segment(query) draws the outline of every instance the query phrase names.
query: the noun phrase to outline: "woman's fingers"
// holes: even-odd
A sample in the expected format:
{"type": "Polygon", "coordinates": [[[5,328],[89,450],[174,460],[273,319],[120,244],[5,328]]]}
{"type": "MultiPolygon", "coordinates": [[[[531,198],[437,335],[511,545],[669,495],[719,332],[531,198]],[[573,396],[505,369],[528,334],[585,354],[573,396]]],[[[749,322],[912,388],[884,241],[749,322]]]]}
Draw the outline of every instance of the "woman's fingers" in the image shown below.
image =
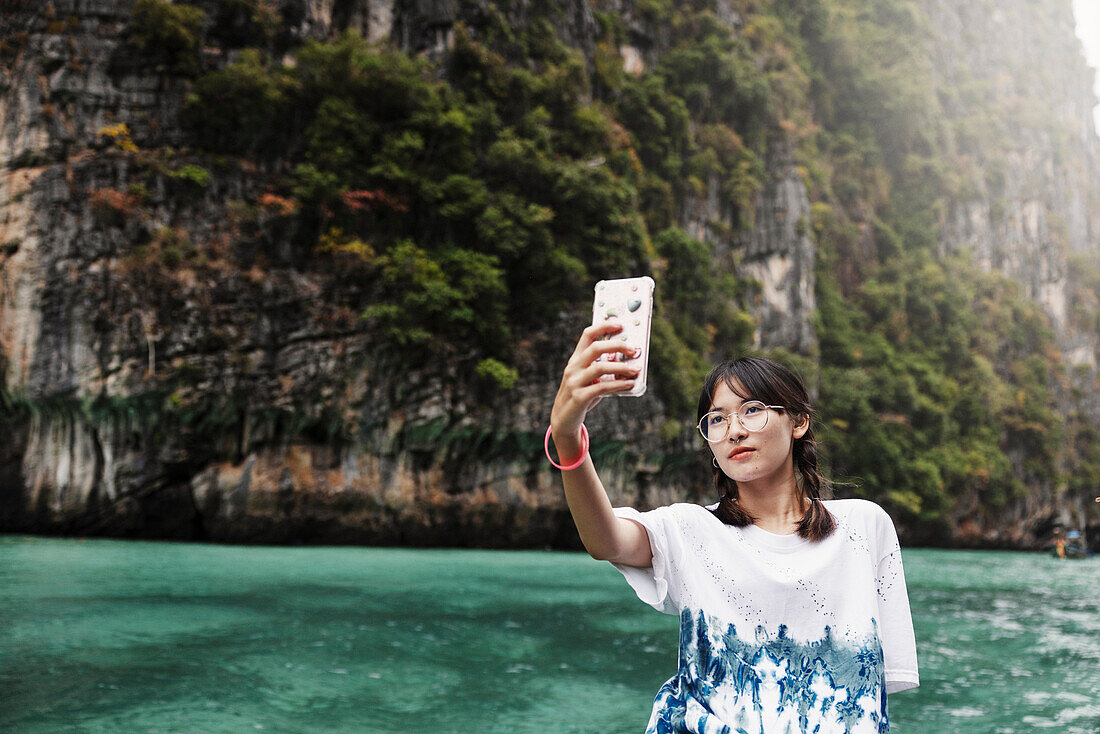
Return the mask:
{"type": "MultiPolygon", "coordinates": [[[[611,339],[603,340],[598,336],[581,349],[580,343],[570,362],[569,367],[586,368],[595,361],[616,360],[621,362],[636,357],[640,350],[618,339],[611,339]]],[[[621,329],[620,325],[617,329],[601,330],[602,333],[611,337],[621,329]]]]}
{"type": "Polygon", "coordinates": [[[582,361],[585,356],[589,357],[588,362],[596,361],[625,362],[640,355],[640,349],[619,341],[595,342],[582,356],[582,361]]]}
{"type": "Polygon", "coordinates": [[[582,353],[592,345],[598,343],[606,337],[609,337],[621,331],[624,327],[621,323],[614,321],[607,321],[603,323],[590,326],[584,330],[572,357],[578,358],[582,353]]]}
{"type": "MultiPolygon", "coordinates": [[[[597,392],[614,392],[622,388],[622,384],[615,383],[630,383],[626,390],[633,386],[633,379],[638,376],[640,370],[636,367],[623,362],[594,362],[584,368],[567,371],[563,380],[561,392],[565,393],[565,397],[589,386],[596,386],[607,387],[597,392]],[[614,379],[605,379],[609,375],[614,379]]],[[[581,402],[586,402],[587,398],[577,398],[581,402]]]]}
{"type": "Polygon", "coordinates": [[[576,389],[573,394],[576,400],[584,405],[584,412],[591,411],[604,397],[622,392],[627,392],[634,387],[634,381],[630,379],[621,379],[619,380],[597,380],[590,384],[576,389]]]}
{"type": "Polygon", "coordinates": [[[606,375],[613,375],[622,380],[627,380],[637,376],[639,369],[626,363],[620,362],[600,361],[602,362],[594,362],[577,373],[575,385],[580,386],[591,384],[597,381],[602,381],[600,378],[606,375]]]}

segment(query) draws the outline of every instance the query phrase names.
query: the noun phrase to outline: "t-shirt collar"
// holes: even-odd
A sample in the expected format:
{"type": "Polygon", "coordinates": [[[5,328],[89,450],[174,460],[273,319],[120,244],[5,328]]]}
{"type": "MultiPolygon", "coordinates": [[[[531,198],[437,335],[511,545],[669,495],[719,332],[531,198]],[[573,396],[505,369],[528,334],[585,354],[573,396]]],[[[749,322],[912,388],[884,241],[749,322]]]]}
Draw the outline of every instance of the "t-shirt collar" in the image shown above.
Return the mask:
{"type": "Polygon", "coordinates": [[[794,550],[809,542],[807,539],[803,538],[796,533],[785,535],[775,534],[756,525],[749,525],[741,528],[745,535],[751,542],[779,551],[789,551],[794,550]]]}

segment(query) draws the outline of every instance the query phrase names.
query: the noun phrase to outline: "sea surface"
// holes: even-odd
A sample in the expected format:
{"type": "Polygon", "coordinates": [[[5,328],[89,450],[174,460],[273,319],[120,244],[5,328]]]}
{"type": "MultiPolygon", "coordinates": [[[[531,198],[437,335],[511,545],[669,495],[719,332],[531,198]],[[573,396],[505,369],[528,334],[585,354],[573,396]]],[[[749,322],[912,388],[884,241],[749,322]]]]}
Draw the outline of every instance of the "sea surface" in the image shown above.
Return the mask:
{"type": "MultiPolygon", "coordinates": [[[[614,568],[577,553],[235,546],[0,536],[0,731],[24,734],[182,732],[514,734],[642,734],[657,688],[675,671],[678,619],[642,605],[614,568]]],[[[922,685],[888,699],[893,731],[916,734],[1034,733],[1095,734],[1100,731],[1100,558],[1068,562],[1033,553],[906,549],[903,554],[915,624],[922,685]]]]}

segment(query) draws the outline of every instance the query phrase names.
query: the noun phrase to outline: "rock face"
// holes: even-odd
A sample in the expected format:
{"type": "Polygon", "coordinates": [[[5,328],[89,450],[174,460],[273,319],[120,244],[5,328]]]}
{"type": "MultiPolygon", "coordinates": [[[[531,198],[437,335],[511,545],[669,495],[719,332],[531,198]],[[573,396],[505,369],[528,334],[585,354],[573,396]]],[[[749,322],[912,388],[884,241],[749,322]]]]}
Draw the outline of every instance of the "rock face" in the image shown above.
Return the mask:
{"type": "MultiPolygon", "coordinates": [[[[1100,420],[1100,405],[1095,394],[1100,335],[1090,317],[1097,295],[1087,279],[1096,266],[1100,236],[1100,141],[1091,119],[1093,72],[1082,63],[1082,51],[1074,39],[1074,21],[1071,3],[999,3],[995,5],[922,2],[937,36],[932,72],[946,116],[956,125],[955,147],[969,158],[972,187],[953,197],[942,216],[941,254],[966,248],[986,270],[1002,272],[1020,284],[1024,296],[1038,303],[1047,315],[1067,370],[1068,384],[1055,387],[1063,414],[1095,426],[1100,420]],[[969,129],[964,122],[983,101],[1015,111],[991,124],[969,129]],[[1005,141],[1003,158],[988,159],[981,138],[998,135],[1005,141]]],[[[1042,524],[1083,525],[1090,513],[1084,497],[1073,498],[1051,483],[1032,487],[1029,498],[999,519],[1012,535],[1026,537],[1025,527],[1042,532],[1042,524]]],[[[995,528],[971,520],[976,511],[961,502],[959,535],[979,543],[997,534],[995,528]]],[[[1014,465],[1021,468],[1027,457],[1012,457],[1014,465]]]]}
{"type": "Polygon", "coordinates": [[[760,283],[755,313],[757,328],[754,335],[756,345],[763,348],[782,347],[801,354],[811,354],[817,341],[810,321],[816,306],[814,294],[814,246],[803,228],[810,218],[810,205],[805,186],[796,171],[793,161],[785,155],[777,155],[769,167],[772,175],[760,197],[754,227],[743,240],[741,272],[760,283]]]}
{"type": "MultiPolygon", "coordinates": [[[[522,405],[492,407],[473,417],[444,379],[395,373],[364,332],[356,313],[330,295],[349,286],[348,272],[294,267],[292,253],[280,252],[242,272],[227,254],[243,225],[231,202],[256,201],[264,189],[248,166],[229,166],[200,187],[173,174],[189,161],[184,150],[170,160],[112,153],[128,142],[111,128],[123,122],[134,146],[151,151],[184,143],[177,121],[189,84],[170,70],[127,66],[124,43],[132,2],[29,1],[5,19],[0,121],[0,361],[8,394],[36,408],[12,414],[0,436],[0,530],[248,541],[563,547],[577,544],[557,478],[541,459],[543,429],[570,340],[548,336],[541,353],[562,356],[523,370],[522,405]],[[167,399],[179,409],[172,420],[150,423],[143,404],[167,399]],[[293,425],[299,438],[288,446],[271,441],[293,425]],[[463,435],[472,417],[497,430],[463,435]],[[333,426],[365,425],[364,435],[342,435],[333,426]],[[208,406],[195,398],[204,394],[225,397],[208,406]]],[[[1016,277],[1049,312],[1071,361],[1096,369],[1096,336],[1071,325],[1071,253],[1097,250],[1096,138],[1082,122],[1080,152],[1054,151],[1048,141],[1022,141],[998,198],[987,192],[954,202],[944,216],[944,250],[970,246],[982,263],[1016,277]]],[[[808,195],[789,154],[779,149],[771,155],[752,230],[733,236],[710,226],[728,219],[729,206],[715,194],[683,204],[679,219],[688,233],[713,245],[716,265],[755,280],[756,346],[814,354],[814,246],[804,230],[810,211],[808,195]]],[[[411,52],[445,54],[457,15],[457,4],[442,0],[288,0],[278,5],[293,43],[354,29],[371,40],[390,39],[411,52]]],[[[655,440],[664,421],[660,404],[623,401],[602,407],[591,428],[624,449],[600,465],[613,501],[651,505],[710,496],[701,472],[672,484],[660,464],[641,458],[676,448],[690,453],[688,438],[655,440]]],[[[1028,527],[1035,516],[1065,511],[1053,496],[1016,510],[1006,534],[971,528],[974,542],[1003,545],[1034,543],[1028,527]]],[[[592,59],[599,27],[589,2],[563,3],[558,34],[592,59]]],[[[1001,23],[975,7],[927,3],[936,23],[958,35],[978,22],[1001,23]]],[[[1064,61],[1068,121],[1089,119],[1083,62],[1064,61]]],[[[650,63],[661,33],[642,31],[622,7],[637,34],[621,47],[631,73],[650,63]]],[[[279,217],[261,211],[254,225],[278,242],[279,217]]],[[[958,55],[990,52],[988,44],[970,44],[961,37],[948,46],[958,55]]],[[[742,20],[723,2],[718,16],[736,33],[742,20]]],[[[211,64],[226,61],[220,48],[203,50],[211,64]]],[[[564,322],[559,333],[576,334],[583,325],[564,322]]],[[[218,3],[198,2],[212,19],[218,3]]],[[[1004,26],[1023,33],[1020,17],[1004,26]]]]}
{"type": "MultiPolygon", "coordinates": [[[[1027,6],[1017,3],[1001,4],[991,12],[977,4],[959,5],[926,2],[933,27],[940,33],[934,75],[941,90],[978,85],[982,93],[1000,104],[1016,106],[1022,114],[1002,120],[1008,130],[988,132],[1007,136],[1013,143],[1005,160],[985,160],[981,146],[973,146],[977,185],[971,194],[955,197],[944,217],[942,252],[968,248],[982,267],[1003,272],[1022,284],[1025,295],[1043,305],[1071,364],[1096,367],[1095,329],[1084,330],[1069,322],[1074,290],[1070,257],[1075,253],[1095,255],[1100,232],[1100,141],[1091,122],[1093,72],[1082,64],[1080,49],[1073,43],[1051,43],[1049,36],[1072,37],[1074,22],[1070,4],[1048,4],[1043,24],[1028,21],[1027,6]],[[1037,115],[1046,115],[1065,126],[1073,150],[1035,124],[1037,115]],[[1001,69],[1001,74],[984,76],[975,71],[964,79],[965,70],[1001,69]],[[1056,109],[1038,108],[1052,98],[1060,101],[1056,109]],[[980,38],[999,38],[999,44],[975,43],[980,38]]],[[[946,105],[946,112],[956,120],[966,116],[976,100],[956,99],[946,105]]],[[[961,134],[957,145],[966,150],[968,143],[961,134]]]]}

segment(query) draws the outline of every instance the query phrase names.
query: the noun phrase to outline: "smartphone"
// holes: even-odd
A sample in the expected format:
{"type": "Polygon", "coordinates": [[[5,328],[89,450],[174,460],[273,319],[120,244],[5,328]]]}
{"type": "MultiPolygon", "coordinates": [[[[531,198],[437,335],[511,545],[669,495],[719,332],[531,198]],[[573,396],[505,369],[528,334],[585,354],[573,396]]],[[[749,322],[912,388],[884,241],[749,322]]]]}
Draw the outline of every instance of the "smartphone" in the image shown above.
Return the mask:
{"type": "MultiPolygon", "coordinates": [[[[593,308],[593,325],[601,324],[608,320],[615,320],[623,325],[623,331],[603,339],[620,339],[635,348],[633,357],[623,354],[607,355],[601,358],[626,362],[640,370],[633,388],[628,392],[615,394],[621,396],[641,397],[646,392],[654,289],[656,285],[651,277],[639,277],[599,281],[595,286],[595,294],[593,308]]],[[[616,379],[611,375],[599,378],[606,381],[616,379]]]]}

